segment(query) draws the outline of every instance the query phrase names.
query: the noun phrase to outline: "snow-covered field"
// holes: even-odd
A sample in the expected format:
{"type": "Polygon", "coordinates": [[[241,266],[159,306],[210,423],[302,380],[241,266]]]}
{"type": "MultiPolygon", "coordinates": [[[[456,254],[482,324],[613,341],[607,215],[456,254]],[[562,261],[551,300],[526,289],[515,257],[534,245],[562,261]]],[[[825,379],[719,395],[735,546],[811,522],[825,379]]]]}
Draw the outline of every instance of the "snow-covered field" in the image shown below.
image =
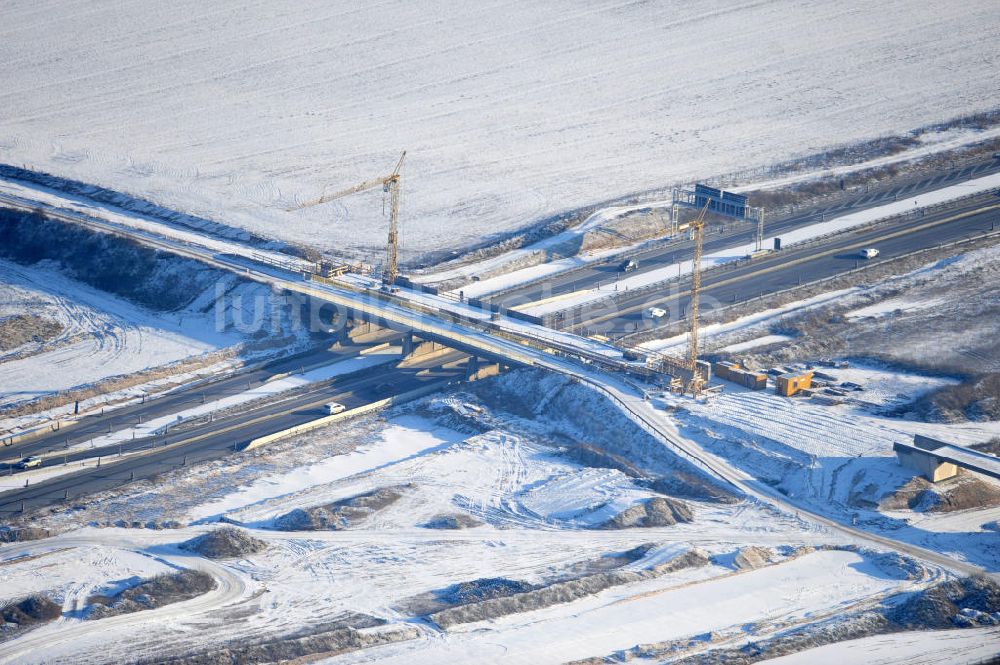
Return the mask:
{"type": "Polygon", "coordinates": [[[416,645],[403,644],[328,662],[371,662],[372,657],[385,664],[433,664],[445,662],[487,662],[500,661],[553,664],[610,653],[637,645],[689,636],[755,622],[799,622],[807,615],[821,612],[837,604],[851,604],[859,599],[883,594],[897,585],[899,581],[884,577],[857,554],[848,552],[821,552],[784,564],[746,573],[736,578],[715,579],[678,589],[663,580],[637,585],[627,591],[611,590],[576,604],[571,613],[561,607],[537,611],[480,625],[476,624],[438,640],[426,640],[416,645]],[[774,603],[776,597],[786,601],[774,603]]]}
{"type": "Polygon", "coordinates": [[[3,6],[0,160],[119,189],[177,209],[347,254],[379,246],[386,230],[377,192],[299,213],[282,212],[289,204],[387,172],[404,148],[404,244],[411,253],[455,249],[583,205],[816,151],[827,146],[905,130],[994,107],[1000,82],[996,43],[1000,18],[991,0],[935,5],[904,2],[809,2],[632,4],[608,0],[581,3],[369,4],[353,8],[321,2],[202,3],[191,0],[159,6],[135,0],[108,5],[16,0],[3,6]]]}

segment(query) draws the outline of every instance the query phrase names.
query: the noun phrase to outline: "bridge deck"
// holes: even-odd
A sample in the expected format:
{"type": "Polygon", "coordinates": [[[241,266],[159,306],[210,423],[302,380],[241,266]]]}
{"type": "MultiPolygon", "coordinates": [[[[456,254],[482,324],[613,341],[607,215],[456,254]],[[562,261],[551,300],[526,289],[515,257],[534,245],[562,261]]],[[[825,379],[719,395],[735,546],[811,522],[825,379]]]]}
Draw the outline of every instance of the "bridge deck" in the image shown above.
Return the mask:
{"type": "Polygon", "coordinates": [[[897,442],[893,445],[894,450],[904,450],[911,453],[921,454],[956,464],[958,466],[1000,480],[1000,458],[963,447],[931,439],[927,437],[917,436],[912,444],[897,442]]]}

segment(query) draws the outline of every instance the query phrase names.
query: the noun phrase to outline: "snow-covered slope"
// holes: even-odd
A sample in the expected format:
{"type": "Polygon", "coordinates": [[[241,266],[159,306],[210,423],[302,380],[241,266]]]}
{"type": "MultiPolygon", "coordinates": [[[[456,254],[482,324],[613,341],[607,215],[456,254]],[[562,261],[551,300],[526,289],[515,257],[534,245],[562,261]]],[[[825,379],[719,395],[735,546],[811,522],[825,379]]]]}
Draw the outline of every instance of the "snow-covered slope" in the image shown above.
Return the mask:
{"type": "Polygon", "coordinates": [[[1000,13],[992,0],[939,4],[884,0],[875,8],[862,0],[785,2],[629,3],[611,0],[581,2],[371,3],[352,6],[318,0],[260,2],[80,3],[45,0],[9,0],[0,20],[0,160],[115,188],[262,233],[348,252],[379,245],[386,229],[377,192],[318,208],[286,214],[287,204],[385,173],[404,147],[411,152],[404,170],[404,243],[411,252],[456,248],[578,206],[708,175],[764,163],[990,108],[1000,85],[1000,13]]]}
{"type": "Polygon", "coordinates": [[[0,260],[0,284],[10,284],[44,304],[30,309],[58,321],[67,329],[66,337],[37,355],[0,362],[0,404],[5,406],[99,381],[108,377],[136,372],[215,351],[238,343],[244,339],[238,332],[216,329],[214,318],[187,309],[168,313],[156,313],[68,278],[56,271],[38,266],[24,266],[0,260]]]}

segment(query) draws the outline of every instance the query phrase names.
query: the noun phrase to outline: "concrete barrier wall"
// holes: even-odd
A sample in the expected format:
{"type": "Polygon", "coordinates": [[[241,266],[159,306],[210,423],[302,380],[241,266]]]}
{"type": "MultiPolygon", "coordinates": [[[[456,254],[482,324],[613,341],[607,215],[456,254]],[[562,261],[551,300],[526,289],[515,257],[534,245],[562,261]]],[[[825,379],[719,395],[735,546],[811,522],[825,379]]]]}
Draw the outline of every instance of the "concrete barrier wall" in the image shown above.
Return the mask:
{"type": "Polygon", "coordinates": [[[440,389],[440,385],[435,384],[415,389],[411,391],[339,413],[319,418],[284,430],[260,437],[251,440],[242,450],[252,450],[257,449],[275,441],[311,431],[333,423],[380,410],[395,404],[401,403],[427,395],[440,389]]]}
{"type": "Polygon", "coordinates": [[[70,429],[79,423],[79,420],[56,420],[26,432],[5,436],[0,438],[4,446],[11,446],[15,444],[30,441],[54,432],[70,429]]]}

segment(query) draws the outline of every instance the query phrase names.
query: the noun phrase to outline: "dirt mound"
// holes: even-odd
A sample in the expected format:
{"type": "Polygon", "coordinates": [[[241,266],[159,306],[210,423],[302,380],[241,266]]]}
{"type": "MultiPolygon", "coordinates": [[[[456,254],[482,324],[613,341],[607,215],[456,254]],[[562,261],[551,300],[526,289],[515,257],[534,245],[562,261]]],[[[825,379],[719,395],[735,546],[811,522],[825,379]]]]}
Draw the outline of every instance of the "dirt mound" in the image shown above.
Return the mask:
{"type": "Polygon", "coordinates": [[[702,470],[673,452],[632,420],[603,393],[573,379],[535,369],[520,369],[471,385],[468,389],[487,407],[527,419],[557,442],[588,442],[579,446],[570,445],[566,454],[584,465],[617,469],[628,475],[650,478],[674,471],[681,471],[696,476],[705,474],[702,470]]]}
{"type": "Polygon", "coordinates": [[[953,478],[937,483],[932,483],[919,476],[913,478],[880,501],[880,508],[884,510],[909,510],[934,513],[1000,506],[1000,488],[994,484],[970,474],[961,474],[953,478]]]}
{"type": "Polygon", "coordinates": [[[286,634],[249,637],[221,645],[215,643],[208,651],[193,651],[186,654],[165,658],[162,654],[150,659],[138,661],[142,665],[231,665],[235,662],[244,665],[283,662],[292,662],[301,657],[305,663],[316,659],[310,657],[320,654],[325,657],[378,645],[416,638],[418,634],[413,627],[391,628],[372,630],[386,625],[385,619],[354,612],[348,612],[342,615],[318,624],[311,624],[286,634]]]}
{"type": "Polygon", "coordinates": [[[412,484],[386,487],[336,501],[330,504],[302,509],[296,509],[275,519],[274,524],[275,529],[287,531],[321,530],[340,530],[348,528],[393,504],[401,498],[405,491],[414,488],[412,484]]]}
{"type": "Polygon", "coordinates": [[[887,618],[898,626],[909,630],[962,627],[977,625],[997,625],[1000,621],[1000,584],[984,576],[976,576],[943,582],[915,595],[909,600],[887,612],[887,618]]]}
{"type": "Polygon", "coordinates": [[[650,488],[654,491],[671,496],[728,504],[740,502],[740,497],[729,489],[713,482],[702,476],[682,471],[678,471],[657,479],[650,484],[650,488]]]}
{"type": "Polygon", "coordinates": [[[682,569],[706,565],[710,559],[702,550],[693,549],[667,562],[646,570],[610,571],[552,583],[543,587],[484,600],[434,612],[428,618],[444,629],[454,625],[479,621],[535,610],[557,604],[565,603],[597,593],[613,586],[633,583],[653,578],[682,569]]]}
{"type": "Polygon", "coordinates": [[[265,541],[255,538],[244,530],[229,526],[216,529],[185,542],[180,545],[181,549],[191,551],[212,559],[220,559],[247,556],[264,550],[268,546],[265,541]]]}
{"type": "Polygon", "coordinates": [[[440,596],[444,601],[454,605],[463,605],[498,598],[502,598],[529,591],[536,587],[524,582],[502,578],[482,578],[475,580],[460,583],[446,589],[440,596]]]}
{"type": "Polygon", "coordinates": [[[440,514],[433,517],[421,526],[424,528],[450,530],[457,530],[482,526],[483,522],[465,513],[453,513],[449,514],[440,514]]]}
{"type": "Polygon", "coordinates": [[[739,570],[754,570],[770,564],[772,559],[773,554],[771,550],[759,547],[749,546],[741,549],[734,558],[733,565],[739,570]]]}
{"type": "Polygon", "coordinates": [[[15,603],[11,603],[0,608],[0,642],[9,639],[33,627],[52,621],[61,616],[63,608],[44,595],[32,595],[15,603]]]}
{"type": "Polygon", "coordinates": [[[97,619],[151,609],[190,599],[205,593],[215,588],[217,582],[209,575],[197,570],[183,570],[176,573],[164,574],[141,582],[137,585],[126,589],[113,596],[92,596],[89,600],[91,607],[86,619],[97,619]]]}
{"type": "Polygon", "coordinates": [[[655,497],[642,503],[636,504],[596,527],[602,529],[622,529],[639,527],[643,528],[671,526],[679,522],[688,523],[693,522],[693,515],[689,506],[682,501],[663,497],[655,497]]]}
{"type": "Polygon", "coordinates": [[[166,659],[159,657],[152,660],[142,661],[143,665],[228,665],[235,663],[242,665],[252,665],[282,662],[314,662],[319,655],[324,658],[381,645],[416,639],[420,634],[415,627],[405,626],[382,630],[357,630],[353,628],[344,628],[298,637],[292,637],[248,645],[232,645],[221,648],[214,648],[206,652],[166,659]]]}

